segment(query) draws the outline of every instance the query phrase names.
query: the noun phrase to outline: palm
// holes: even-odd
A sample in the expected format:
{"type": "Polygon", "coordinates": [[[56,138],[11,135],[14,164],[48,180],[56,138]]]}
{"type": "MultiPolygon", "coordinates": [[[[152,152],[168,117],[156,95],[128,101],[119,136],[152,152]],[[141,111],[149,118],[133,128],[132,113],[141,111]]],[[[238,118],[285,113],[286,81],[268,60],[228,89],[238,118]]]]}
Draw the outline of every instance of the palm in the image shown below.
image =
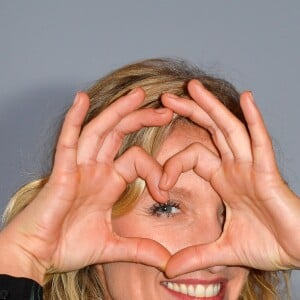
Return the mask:
{"type": "MultiPolygon", "coordinates": [[[[75,176],[82,179],[81,182],[76,182],[76,185],[80,192],[76,199],[68,210],[66,216],[62,218],[63,222],[58,230],[51,223],[49,229],[54,232],[53,239],[56,249],[53,257],[54,261],[53,263],[58,269],[63,270],[77,269],[84,265],[88,265],[93,264],[99,261],[100,257],[108,259],[113,258],[105,253],[105,249],[115,242],[117,237],[112,233],[111,218],[111,212],[113,204],[121,194],[126,184],[124,181],[118,184],[112,179],[119,177],[111,167],[104,168],[99,164],[86,167],[80,167],[80,176],[75,176]],[[102,183],[106,183],[108,180],[111,184],[115,183],[114,190],[115,195],[111,195],[111,189],[110,191],[107,183],[105,187],[102,183]],[[109,193],[112,197],[106,200],[109,193]]],[[[47,253],[45,257],[49,257],[47,253]]]]}
{"type": "Polygon", "coordinates": [[[137,130],[144,126],[160,126],[170,121],[172,114],[168,108],[162,113],[157,114],[155,109],[146,109],[136,110],[145,97],[143,92],[140,88],[135,93],[122,97],[89,123],[81,132],[81,124],[88,108],[88,97],[84,94],[80,94],[81,101],[72,107],[66,117],[58,143],[53,170],[48,182],[33,201],[9,224],[5,230],[14,232],[14,228],[18,228],[18,235],[16,239],[28,255],[33,257],[47,270],[68,271],[78,269],[91,264],[114,261],[130,260],[160,267],[165,264],[169,256],[168,251],[158,244],[150,240],[119,237],[113,232],[111,222],[111,213],[113,204],[117,201],[128,184],[138,177],[144,178],[154,198],[160,201],[166,200],[166,193],[161,193],[157,187],[162,171],[161,166],[142,149],[135,147],[129,149],[122,155],[116,159],[124,135],[137,130]]]}
{"type": "Polygon", "coordinates": [[[172,275],[215,265],[243,265],[261,269],[271,270],[289,267],[293,265],[293,255],[290,250],[294,249],[294,254],[300,250],[300,245],[295,244],[295,238],[286,236],[286,232],[293,232],[299,225],[298,219],[299,211],[293,212],[292,208],[297,198],[286,186],[280,176],[276,164],[271,142],[259,112],[251,100],[251,96],[246,93],[241,96],[241,104],[248,125],[249,133],[244,125],[221,104],[217,99],[200,84],[195,81],[190,81],[188,89],[193,100],[163,96],[163,103],[177,113],[189,118],[195,123],[207,129],[211,134],[216,150],[212,151],[199,144],[193,144],[180,153],[173,156],[166,164],[164,168],[168,178],[168,182],[162,182],[160,186],[168,190],[173,186],[181,173],[191,169],[208,182],[220,196],[226,207],[226,219],[221,237],[213,243],[194,246],[180,251],[171,258],[167,270],[168,274],[172,275]],[[282,214],[288,215],[288,219],[283,219],[282,214]]]}
{"type": "Polygon", "coordinates": [[[260,169],[257,170],[251,163],[231,163],[225,162],[219,170],[211,178],[211,183],[213,187],[222,197],[227,207],[228,218],[223,233],[219,242],[230,247],[233,254],[232,263],[240,262],[244,265],[266,270],[284,269],[290,263],[288,253],[281,241],[283,238],[279,229],[282,225],[276,217],[279,208],[277,191],[287,189],[278,172],[270,172],[260,169]]]}

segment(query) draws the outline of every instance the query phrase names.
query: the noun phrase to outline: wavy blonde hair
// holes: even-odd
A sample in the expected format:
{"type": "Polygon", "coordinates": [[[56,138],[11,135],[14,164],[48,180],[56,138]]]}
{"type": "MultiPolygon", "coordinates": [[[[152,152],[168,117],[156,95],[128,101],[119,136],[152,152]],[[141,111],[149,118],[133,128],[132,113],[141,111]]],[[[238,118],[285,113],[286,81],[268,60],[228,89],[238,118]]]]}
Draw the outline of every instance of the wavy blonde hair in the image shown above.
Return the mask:
{"type": "MultiPolygon", "coordinates": [[[[128,65],[113,72],[96,82],[87,92],[90,98],[91,104],[83,126],[86,124],[117,99],[136,87],[142,87],[146,93],[146,97],[141,107],[161,107],[160,95],[166,92],[189,98],[187,90],[187,82],[195,78],[201,81],[207,89],[211,91],[225,106],[246,125],[243,115],[239,105],[239,94],[231,84],[222,79],[210,76],[198,68],[181,60],[167,59],[151,59],[128,65]]],[[[104,284],[93,265],[73,272],[53,274],[48,274],[44,286],[44,299],[79,300],[105,299],[105,291],[104,284]]],[[[250,269],[249,276],[239,299],[248,300],[263,300],[280,299],[280,295],[284,295],[285,299],[289,299],[288,284],[289,272],[268,272],[250,269]]],[[[144,128],[125,137],[119,156],[130,147],[136,145],[142,147],[153,156],[157,152],[170,127],[181,117],[176,116],[168,126],[144,128]]],[[[6,208],[4,216],[4,223],[8,222],[30,202],[44,186],[48,179],[47,177],[27,184],[15,194],[6,208]]],[[[142,180],[137,180],[129,186],[114,206],[112,215],[119,215],[125,213],[134,205],[144,188],[142,180]]]]}

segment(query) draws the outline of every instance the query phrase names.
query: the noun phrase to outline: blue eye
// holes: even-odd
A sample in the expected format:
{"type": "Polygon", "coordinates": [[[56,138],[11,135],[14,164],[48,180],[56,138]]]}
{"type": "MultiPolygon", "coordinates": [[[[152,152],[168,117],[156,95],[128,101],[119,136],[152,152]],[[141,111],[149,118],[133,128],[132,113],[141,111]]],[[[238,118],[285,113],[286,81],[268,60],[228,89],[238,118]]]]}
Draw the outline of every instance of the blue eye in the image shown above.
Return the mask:
{"type": "Polygon", "coordinates": [[[179,213],[180,211],[180,204],[173,201],[169,200],[165,203],[156,203],[152,206],[150,208],[150,212],[152,215],[160,217],[161,216],[171,217],[172,216],[179,213]]]}

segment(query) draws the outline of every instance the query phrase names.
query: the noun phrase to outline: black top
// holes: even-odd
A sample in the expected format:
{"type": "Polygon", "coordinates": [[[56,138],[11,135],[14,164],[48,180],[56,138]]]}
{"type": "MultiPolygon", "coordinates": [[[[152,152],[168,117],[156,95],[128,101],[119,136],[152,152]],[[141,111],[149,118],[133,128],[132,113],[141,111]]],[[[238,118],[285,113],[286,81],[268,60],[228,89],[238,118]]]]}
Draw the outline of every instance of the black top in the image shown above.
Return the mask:
{"type": "Polygon", "coordinates": [[[30,279],[26,278],[13,277],[8,275],[0,275],[0,300],[42,300],[43,296],[42,287],[36,282],[30,279]]]}

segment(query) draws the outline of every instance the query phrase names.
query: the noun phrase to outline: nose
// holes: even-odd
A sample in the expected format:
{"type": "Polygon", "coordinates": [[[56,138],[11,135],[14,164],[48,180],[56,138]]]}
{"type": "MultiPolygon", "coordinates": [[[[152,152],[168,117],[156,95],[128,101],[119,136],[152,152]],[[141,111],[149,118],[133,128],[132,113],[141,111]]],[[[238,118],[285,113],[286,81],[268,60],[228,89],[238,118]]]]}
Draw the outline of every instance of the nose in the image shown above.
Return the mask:
{"type": "Polygon", "coordinates": [[[217,213],[212,210],[207,213],[200,214],[194,215],[193,221],[190,225],[190,230],[189,228],[190,233],[188,236],[187,244],[190,246],[198,244],[205,244],[210,243],[215,241],[219,238],[222,233],[222,223],[220,218],[217,213]]]}
{"type": "MultiPolygon", "coordinates": [[[[181,232],[179,241],[177,244],[177,249],[172,249],[174,253],[187,247],[211,243],[215,241],[219,238],[222,233],[222,220],[217,213],[213,213],[214,210],[210,210],[202,213],[195,214],[191,222],[187,223],[185,229],[181,232]]],[[[219,273],[226,269],[226,266],[213,266],[206,269],[209,272],[213,274],[219,273]]]]}
{"type": "MultiPolygon", "coordinates": [[[[185,243],[186,243],[185,247],[211,243],[215,241],[219,238],[222,233],[223,224],[223,220],[219,216],[219,215],[215,213],[211,213],[214,210],[211,210],[210,213],[203,214],[204,215],[200,214],[194,217],[194,221],[190,224],[189,228],[189,232],[186,237],[185,243]]],[[[208,268],[207,267],[207,271],[213,274],[219,273],[226,269],[226,266],[213,266],[208,268]]]]}
{"type": "Polygon", "coordinates": [[[214,266],[207,268],[208,271],[213,274],[219,273],[223,271],[226,267],[227,266],[214,266]]]}
{"type": "Polygon", "coordinates": [[[171,253],[179,252],[178,251],[187,247],[192,246],[203,244],[207,244],[216,241],[220,236],[222,232],[222,223],[218,215],[215,210],[209,209],[194,214],[193,216],[189,216],[189,219],[184,222],[180,222],[179,230],[174,230],[172,235],[176,233],[176,237],[174,236],[173,242],[168,245],[167,246],[171,253]]]}

